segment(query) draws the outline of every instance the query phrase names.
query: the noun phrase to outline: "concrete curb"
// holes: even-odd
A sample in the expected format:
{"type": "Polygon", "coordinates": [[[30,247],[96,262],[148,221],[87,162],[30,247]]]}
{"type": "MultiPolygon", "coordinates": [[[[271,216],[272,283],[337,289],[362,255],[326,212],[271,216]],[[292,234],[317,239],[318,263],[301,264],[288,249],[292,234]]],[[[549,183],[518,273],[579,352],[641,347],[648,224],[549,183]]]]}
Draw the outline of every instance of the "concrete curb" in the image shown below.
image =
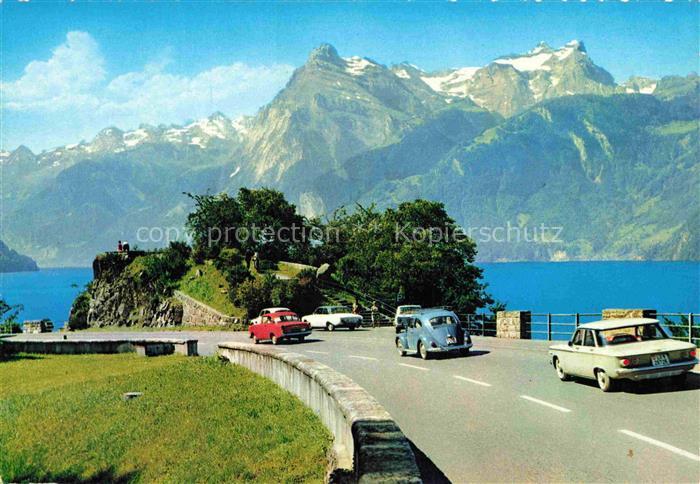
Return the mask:
{"type": "Polygon", "coordinates": [[[315,412],[334,436],[335,470],[351,470],[357,482],[388,482],[422,483],[416,460],[408,440],[389,414],[370,394],[348,377],[306,356],[283,350],[244,343],[231,342],[219,344],[219,357],[245,367],[273,381],[298,397],[315,412]]]}

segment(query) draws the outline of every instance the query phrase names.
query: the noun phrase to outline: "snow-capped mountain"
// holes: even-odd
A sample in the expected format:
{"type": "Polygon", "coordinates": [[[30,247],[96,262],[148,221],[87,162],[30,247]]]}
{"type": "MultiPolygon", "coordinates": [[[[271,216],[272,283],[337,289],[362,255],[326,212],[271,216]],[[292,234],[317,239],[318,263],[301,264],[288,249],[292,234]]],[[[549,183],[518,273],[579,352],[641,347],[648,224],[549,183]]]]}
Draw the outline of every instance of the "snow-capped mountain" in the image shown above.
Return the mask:
{"type": "Polygon", "coordinates": [[[12,152],[6,151],[0,152],[0,164],[4,165],[6,172],[18,176],[25,172],[52,171],[56,173],[83,160],[107,155],[133,151],[151,145],[166,145],[178,149],[204,150],[214,147],[237,147],[242,143],[250,123],[251,117],[241,117],[233,120],[218,112],[210,116],[182,126],[173,125],[167,126],[163,125],[159,126],[141,125],[138,129],[127,131],[114,127],[104,128],[89,142],[83,141],[34,154],[28,147],[22,145],[12,152]]]}
{"type": "MultiPolygon", "coordinates": [[[[588,55],[582,42],[574,40],[556,50],[542,42],[527,53],[503,56],[482,67],[464,67],[431,73],[419,71],[414,73],[433,90],[449,99],[460,98],[469,98],[478,106],[508,116],[512,115],[542,100],[567,95],[592,93],[597,94],[610,94],[621,90],[607,71],[595,65],[588,55]]],[[[394,71],[397,76],[405,78],[411,77],[410,71],[397,67],[394,71]]]]}
{"type": "MultiPolygon", "coordinates": [[[[517,210],[508,177],[487,177],[494,160],[513,159],[508,174],[537,159],[543,171],[562,162],[570,175],[549,179],[546,200],[571,197],[570,180],[576,179],[581,193],[598,190],[610,180],[625,180],[625,175],[613,173],[621,156],[650,165],[638,175],[645,178],[677,165],[676,155],[685,163],[697,159],[697,118],[698,77],[633,78],[618,86],[608,72],[594,64],[582,43],[573,41],[556,50],[542,43],[525,54],[503,56],[484,66],[463,67],[431,73],[407,62],[389,67],[367,57],[342,57],[327,43],[313,50],[274,99],[254,116],[232,120],[220,113],[180,126],[143,126],[125,132],[113,126],[100,131],[94,139],[35,154],[25,146],[0,154],[4,180],[2,195],[6,242],[46,265],[82,264],[118,239],[132,239],[138,227],[182,227],[191,202],[181,193],[234,192],[242,186],[278,188],[307,215],[320,215],[353,201],[394,203],[424,195],[457,205],[464,191],[484,197],[483,203],[504,209],[492,217],[509,217],[517,210]],[[540,151],[525,154],[529,139],[538,139],[540,151]],[[640,147],[674,147],[656,152],[650,159],[640,147]],[[631,121],[620,113],[631,109],[638,115],[631,121]],[[631,134],[636,138],[632,147],[626,143],[631,134]],[[478,150],[480,163],[470,164],[478,150]],[[569,126],[575,120],[576,132],[569,126]]],[[[606,242],[609,257],[630,255],[612,239],[606,242]]],[[[517,217],[551,216],[538,204],[531,213],[518,212],[517,217]]],[[[662,218],[680,227],[686,220],[664,213],[662,218]]],[[[527,179],[527,169],[520,186],[534,189],[539,185],[527,179]]],[[[516,251],[503,257],[531,257],[516,251]]],[[[596,233],[591,240],[603,240],[606,236],[596,233]]],[[[467,214],[473,205],[458,206],[467,214]]],[[[629,220],[614,220],[622,227],[629,220]]]]}
{"type": "Polygon", "coordinates": [[[625,89],[626,94],[627,93],[653,94],[656,89],[658,84],[658,80],[653,79],[645,77],[633,76],[627,81],[622,85],[625,89]]]}
{"type": "Polygon", "coordinates": [[[178,145],[187,145],[205,148],[210,144],[218,141],[233,142],[239,142],[241,134],[245,131],[247,122],[244,117],[233,120],[218,112],[206,118],[201,119],[183,126],[159,126],[141,125],[138,129],[124,132],[116,128],[112,127],[103,130],[89,143],[84,142],[66,148],[73,151],[77,150],[89,153],[95,153],[107,151],[117,152],[132,149],[143,144],[154,143],[170,143],[178,145]]]}

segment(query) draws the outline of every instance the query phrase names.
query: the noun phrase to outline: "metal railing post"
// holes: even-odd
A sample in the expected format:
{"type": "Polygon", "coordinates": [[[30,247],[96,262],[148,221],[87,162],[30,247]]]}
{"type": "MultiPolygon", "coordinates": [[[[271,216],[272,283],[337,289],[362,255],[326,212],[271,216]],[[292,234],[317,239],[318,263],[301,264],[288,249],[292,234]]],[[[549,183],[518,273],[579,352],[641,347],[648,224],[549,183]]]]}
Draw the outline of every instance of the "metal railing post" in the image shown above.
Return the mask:
{"type": "Polygon", "coordinates": [[[552,340],[552,317],[551,313],[547,313],[547,340],[550,341],[552,340]]]}
{"type": "Polygon", "coordinates": [[[580,324],[580,315],[579,313],[575,313],[575,328],[578,328],[580,324]]]}
{"type": "Polygon", "coordinates": [[[693,323],[694,316],[693,318],[693,313],[689,313],[688,316],[688,342],[692,343],[693,337],[692,339],[693,323]]]}

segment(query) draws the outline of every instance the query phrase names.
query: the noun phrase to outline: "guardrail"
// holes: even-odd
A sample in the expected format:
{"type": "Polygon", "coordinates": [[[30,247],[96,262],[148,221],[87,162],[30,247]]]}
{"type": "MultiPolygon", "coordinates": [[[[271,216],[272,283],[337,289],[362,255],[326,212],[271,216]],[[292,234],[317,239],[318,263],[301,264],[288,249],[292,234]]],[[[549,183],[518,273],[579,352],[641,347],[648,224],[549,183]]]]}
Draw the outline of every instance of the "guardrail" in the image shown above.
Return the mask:
{"type": "Polygon", "coordinates": [[[420,483],[421,479],[415,456],[409,442],[391,416],[371,395],[349,378],[314,360],[302,355],[269,347],[263,347],[245,343],[232,342],[219,344],[219,357],[245,367],[273,381],[286,390],[294,394],[313,410],[334,436],[334,446],[335,460],[331,463],[337,477],[338,470],[352,471],[357,482],[385,482],[420,483]]]}
{"type": "MultiPolygon", "coordinates": [[[[561,341],[568,340],[576,328],[581,324],[602,319],[602,313],[532,313],[530,322],[526,332],[530,339],[537,340],[561,341]]],[[[700,313],[656,313],[656,317],[660,322],[665,331],[674,339],[691,342],[700,346],[700,313]]],[[[465,313],[457,313],[462,323],[466,324],[471,333],[478,336],[496,336],[496,315],[492,313],[481,314],[465,313]]]]}

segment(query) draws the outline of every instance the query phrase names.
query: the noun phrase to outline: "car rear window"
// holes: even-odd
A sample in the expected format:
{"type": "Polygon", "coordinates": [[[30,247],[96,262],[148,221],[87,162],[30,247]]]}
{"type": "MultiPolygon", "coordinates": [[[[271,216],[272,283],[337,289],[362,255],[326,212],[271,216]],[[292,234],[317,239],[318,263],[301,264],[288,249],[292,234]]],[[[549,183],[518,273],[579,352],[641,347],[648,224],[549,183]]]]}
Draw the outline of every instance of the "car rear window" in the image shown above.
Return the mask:
{"type": "Polygon", "coordinates": [[[431,326],[436,327],[434,326],[449,325],[456,324],[459,322],[452,316],[446,315],[444,316],[440,316],[432,318],[429,321],[431,326]]]}
{"type": "Polygon", "coordinates": [[[668,337],[658,323],[654,324],[648,324],[631,326],[600,331],[604,344],[609,345],[614,345],[632,343],[642,341],[658,340],[667,339],[668,337]]]}

